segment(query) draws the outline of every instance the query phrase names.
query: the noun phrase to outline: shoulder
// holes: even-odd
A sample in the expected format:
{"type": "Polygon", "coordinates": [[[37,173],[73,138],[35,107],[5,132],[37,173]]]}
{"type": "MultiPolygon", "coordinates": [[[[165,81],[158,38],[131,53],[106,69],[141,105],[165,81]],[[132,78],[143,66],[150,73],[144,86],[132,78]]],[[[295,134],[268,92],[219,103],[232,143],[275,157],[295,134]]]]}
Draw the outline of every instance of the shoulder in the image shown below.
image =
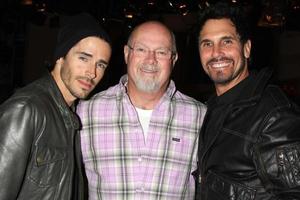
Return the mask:
{"type": "Polygon", "coordinates": [[[300,129],[300,108],[297,104],[290,100],[284,92],[277,86],[273,85],[269,85],[262,96],[260,104],[260,109],[265,109],[266,113],[266,117],[264,121],[267,124],[268,130],[282,130],[284,133],[284,135],[288,135],[298,133],[300,129]]]}
{"type": "Polygon", "coordinates": [[[198,107],[202,109],[205,109],[206,111],[206,105],[203,103],[199,101],[194,98],[182,93],[183,92],[181,92],[177,90],[174,94],[173,98],[172,99],[176,104],[180,104],[193,107],[198,107]]]}
{"type": "Polygon", "coordinates": [[[35,94],[31,94],[25,95],[27,94],[22,92],[20,93],[18,92],[4,102],[0,107],[0,125],[8,134],[12,130],[18,130],[18,134],[21,135],[21,133],[33,133],[40,127],[42,127],[43,122],[48,112],[45,109],[49,108],[49,105],[44,105],[41,100],[40,96],[36,96],[35,94]]]}
{"type": "Polygon", "coordinates": [[[265,90],[265,91],[262,95],[262,96],[261,100],[264,105],[265,106],[270,109],[277,109],[281,110],[288,109],[297,109],[298,106],[289,98],[288,97],[278,86],[274,85],[268,85],[265,90]]]}
{"type": "Polygon", "coordinates": [[[188,115],[189,116],[195,116],[201,120],[202,121],[204,117],[207,110],[207,109],[206,105],[199,101],[189,96],[184,94],[179,91],[176,91],[171,99],[171,103],[178,114],[184,117],[188,115]]]}
{"type": "Polygon", "coordinates": [[[19,110],[30,112],[42,113],[45,109],[50,108],[50,102],[53,102],[52,98],[49,92],[45,88],[40,86],[37,82],[34,82],[24,87],[16,90],[14,94],[5,101],[1,106],[1,111],[4,110],[13,110],[16,112],[19,110]]]}
{"type": "Polygon", "coordinates": [[[108,106],[115,103],[118,97],[118,96],[122,95],[119,93],[121,93],[119,85],[116,85],[111,87],[106,90],[100,92],[93,95],[91,98],[83,100],[80,100],[77,106],[77,113],[83,113],[81,112],[88,110],[96,108],[94,107],[108,106]]]}
{"type": "Polygon", "coordinates": [[[43,103],[41,99],[43,99],[42,95],[35,94],[24,92],[16,92],[16,93],[4,102],[3,103],[0,107],[0,113],[5,112],[9,113],[12,115],[20,114],[23,113],[23,115],[30,115],[39,113],[43,113],[41,112],[44,108],[48,107],[43,103]]]}

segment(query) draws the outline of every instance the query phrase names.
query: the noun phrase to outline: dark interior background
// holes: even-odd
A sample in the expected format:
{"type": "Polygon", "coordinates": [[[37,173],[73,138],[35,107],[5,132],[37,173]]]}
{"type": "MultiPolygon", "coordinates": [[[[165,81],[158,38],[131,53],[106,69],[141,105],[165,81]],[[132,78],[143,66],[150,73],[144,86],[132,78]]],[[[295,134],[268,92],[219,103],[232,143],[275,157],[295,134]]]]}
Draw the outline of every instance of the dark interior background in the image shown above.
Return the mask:
{"type": "MultiPolygon", "coordinates": [[[[101,91],[118,82],[120,77],[127,72],[123,57],[123,46],[126,42],[127,37],[134,26],[142,21],[149,19],[160,20],[170,27],[176,35],[179,57],[172,76],[179,90],[201,101],[205,101],[213,91],[213,86],[203,71],[199,59],[197,45],[197,14],[202,11],[204,7],[217,1],[201,0],[2,0],[0,7],[0,103],[9,97],[16,89],[25,85],[40,77],[45,67],[51,60],[59,24],[70,15],[85,11],[95,16],[110,34],[113,42],[113,53],[110,65],[104,77],[93,93],[101,91]]],[[[233,3],[240,3],[244,5],[255,23],[252,53],[251,68],[258,69],[268,66],[274,69],[274,80],[283,88],[286,93],[298,103],[300,103],[300,49],[300,0],[229,0],[233,3]]]]}

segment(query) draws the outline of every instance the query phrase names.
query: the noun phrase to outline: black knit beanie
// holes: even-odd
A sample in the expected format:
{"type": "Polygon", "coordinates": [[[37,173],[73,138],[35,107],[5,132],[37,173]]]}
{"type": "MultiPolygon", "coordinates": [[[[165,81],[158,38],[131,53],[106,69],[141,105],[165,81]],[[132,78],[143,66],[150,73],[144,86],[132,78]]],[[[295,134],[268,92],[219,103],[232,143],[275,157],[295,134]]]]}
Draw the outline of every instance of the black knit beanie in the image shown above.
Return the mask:
{"type": "Polygon", "coordinates": [[[74,46],[81,40],[87,37],[91,36],[95,36],[100,38],[107,42],[111,47],[111,41],[108,35],[102,28],[98,22],[92,16],[87,13],[82,13],[72,16],[70,16],[61,27],[58,33],[57,38],[57,42],[54,54],[54,61],[55,61],[61,57],[64,57],[68,53],[70,49],[74,46]]]}

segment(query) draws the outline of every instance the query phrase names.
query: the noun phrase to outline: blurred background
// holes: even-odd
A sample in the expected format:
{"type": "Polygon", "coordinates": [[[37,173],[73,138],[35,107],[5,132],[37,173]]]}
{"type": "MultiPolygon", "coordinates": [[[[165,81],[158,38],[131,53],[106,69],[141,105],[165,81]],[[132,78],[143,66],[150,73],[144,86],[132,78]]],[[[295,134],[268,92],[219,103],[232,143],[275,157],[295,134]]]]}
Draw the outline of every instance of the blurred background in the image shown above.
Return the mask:
{"type": "MultiPolygon", "coordinates": [[[[112,59],[104,77],[93,93],[98,92],[118,83],[120,77],[127,72],[123,57],[123,47],[132,28],[137,24],[145,20],[152,19],[164,22],[176,35],[179,58],[172,74],[172,78],[176,83],[178,89],[187,94],[201,101],[206,101],[213,91],[213,85],[203,71],[199,59],[197,43],[197,16],[203,9],[216,1],[210,0],[2,0],[0,8],[0,103],[9,97],[16,89],[25,85],[40,77],[44,70],[46,64],[50,64],[55,44],[57,31],[60,24],[69,16],[83,11],[88,12],[98,19],[112,37],[113,47],[112,59]]],[[[243,4],[246,8],[255,25],[252,52],[252,69],[259,69],[267,66],[274,69],[274,79],[290,97],[300,104],[300,0],[229,0],[230,2],[243,4]]]]}

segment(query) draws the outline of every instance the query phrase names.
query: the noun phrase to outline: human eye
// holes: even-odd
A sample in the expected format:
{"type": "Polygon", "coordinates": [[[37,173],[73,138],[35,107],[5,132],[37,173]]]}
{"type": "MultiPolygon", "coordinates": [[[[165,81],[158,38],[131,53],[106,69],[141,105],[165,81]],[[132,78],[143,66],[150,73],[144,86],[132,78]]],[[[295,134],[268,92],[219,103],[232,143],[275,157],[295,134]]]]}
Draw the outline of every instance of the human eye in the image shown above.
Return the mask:
{"type": "Polygon", "coordinates": [[[212,42],[209,41],[205,41],[201,43],[201,47],[204,48],[208,48],[213,46],[212,42]]]}
{"type": "Polygon", "coordinates": [[[159,56],[167,56],[169,51],[165,49],[159,49],[155,51],[155,54],[159,56]]]}
{"type": "Polygon", "coordinates": [[[106,69],[107,68],[107,64],[102,62],[98,62],[97,64],[96,62],[96,67],[102,69],[106,69]]]}
{"type": "Polygon", "coordinates": [[[78,56],[79,60],[86,62],[88,61],[88,58],[86,56],[80,55],[79,54],[79,58],[78,56]]]}
{"type": "Polygon", "coordinates": [[[143,54],[147,53],[147,49],[146,49],[143,47],[136,47],[135,49],[137,53],[142,53],[143,54]]]}
{"type": "Polygon", "coordinates": [[[228,45],[232,44],[233,43],[232,39],[224,39],[223,42],[223,44],[227,46],[228,45]]]}

